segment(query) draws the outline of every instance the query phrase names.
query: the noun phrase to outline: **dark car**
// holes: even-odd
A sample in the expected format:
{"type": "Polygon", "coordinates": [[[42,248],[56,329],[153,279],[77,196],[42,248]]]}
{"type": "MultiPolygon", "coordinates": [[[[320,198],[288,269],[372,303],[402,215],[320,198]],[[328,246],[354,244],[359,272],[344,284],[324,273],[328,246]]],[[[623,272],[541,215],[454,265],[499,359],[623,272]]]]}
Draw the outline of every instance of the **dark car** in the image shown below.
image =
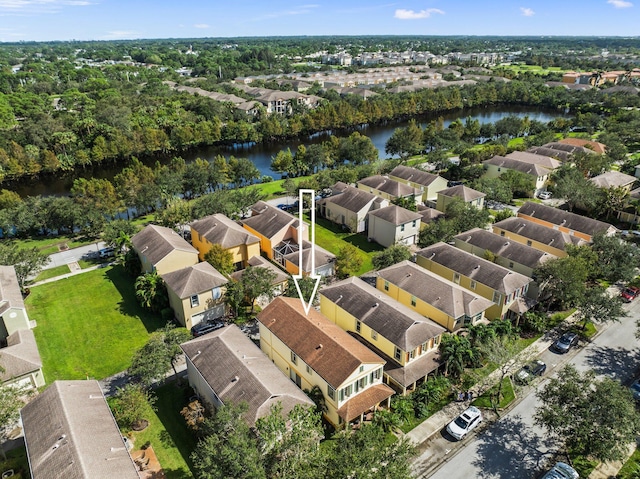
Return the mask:
{"type": "Polygon", "coordinates": [[[194,337],[198,337],[224,327],[224,322],[220,321],[209,321],[203,322],[197,324],[191,328],[191,332],[194,337]]]}
{"type": "Polygon", "coordinates": [[[540,376],[544,374],[547,367],[545,363],[539,360],[535,360],[525,365],[515,376],[516,381],[522,384],[526,384],[530,382],[535,376],[540,376]]]}
{"type": "Polygon", "coordinates": [[[577,345],[579,339],[577,333],[569,332],[562,335],[559,339],[554,342],[552,346],[552,350],[561,354],[567,353],[571,348],[577,345]]]}
{"type": "Polygon", "coordinates": [[[631,384],[630,389],[634,398],[636,401],[640,401],[640,379],[637,379],[631,384]]]}

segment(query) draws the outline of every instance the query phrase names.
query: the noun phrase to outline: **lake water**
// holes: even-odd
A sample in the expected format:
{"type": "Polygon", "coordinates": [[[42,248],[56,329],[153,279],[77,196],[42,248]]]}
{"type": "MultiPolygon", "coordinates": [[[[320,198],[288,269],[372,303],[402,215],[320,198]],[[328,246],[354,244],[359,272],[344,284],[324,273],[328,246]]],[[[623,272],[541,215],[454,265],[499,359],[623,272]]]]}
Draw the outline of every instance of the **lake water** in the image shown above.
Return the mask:
{"type": "MultiPolygon", "coordinates": [[[[194,149],[181,155],[187,162],[200,158],[211,159],[220,154],[226,157],[233,156],[247,158],[253,162],[263,175],[279,178],[278,174],[270,170],[271,159],[280,151],[289,147],[293,153],[301,143],[307,145],[324,141],[334,133],[330,132],[322,132],[305,139],[293,140],[281,143],[236,145],[227,147],[210,147],[194,149]]],[[[111,179],[123,169],[121,162],[113,164],[104,164],[62,176],[38,178],[10,185],[2,185],[3,188],[15,191],[21,196],[52,195],[68,195],[74,180],[79,177],[89,178],[93,177],[111,179]]],[[[417,119],[422,128],[431,120],[440,116],[444,119],[444,127],[459,118],[463,120],[468,117],[479,120],[480,124],[493,123],[509,115],[526,116],[533,120],[547,122],[557,117],[567,117],[563,112],[513,106],[502,106],[489,108],[476,108],[417,119]]],[[[409,121],[400,121],[377,125],[363,125],[356,130],[370,138],[379,152],[379,158],[387,158],[385,151],[385,144],[395,129],[406,126],[409,121]]],[[[168,162],[171,157],[157,157],[146,158],[144,162],[152,167],[157,161],[168,162]]],[[[348,136],[350,132],[336,132],[336,136],[348,136]]]]}

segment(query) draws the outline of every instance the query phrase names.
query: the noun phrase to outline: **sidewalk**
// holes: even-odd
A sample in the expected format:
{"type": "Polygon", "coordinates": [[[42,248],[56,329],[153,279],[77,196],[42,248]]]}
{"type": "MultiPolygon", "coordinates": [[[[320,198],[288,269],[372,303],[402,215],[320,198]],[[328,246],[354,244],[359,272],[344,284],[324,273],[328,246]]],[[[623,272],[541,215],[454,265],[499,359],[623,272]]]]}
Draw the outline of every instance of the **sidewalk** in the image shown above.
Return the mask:
{"type": "Polygon", "coordinates": [[[36,286],[53,282],[64,279],[98,269],[107,267],[113,263],[103,263],[83,269],[80,269],[67,273],[40,281],[32,283],[27,286],[30,288],[36,286]]]}

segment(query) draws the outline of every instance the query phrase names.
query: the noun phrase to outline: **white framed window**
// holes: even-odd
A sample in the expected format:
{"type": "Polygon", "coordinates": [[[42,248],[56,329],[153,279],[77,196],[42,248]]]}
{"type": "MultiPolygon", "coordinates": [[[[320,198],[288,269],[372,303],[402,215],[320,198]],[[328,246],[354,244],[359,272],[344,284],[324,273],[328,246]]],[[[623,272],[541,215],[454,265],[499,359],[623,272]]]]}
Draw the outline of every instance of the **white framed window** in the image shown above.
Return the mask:
{"type": "Polygon", "coordinates": [[[222,294],[221,289],[220,287],[216,287],[212,289],[212,296],[213,300],[217,300],[221,298],[222,294]]]}
{"type": "Polygon", "coordinates": [[[457,284],[461,283],[460,282],[460,274],[456,273],[454,273],[453,278],[453,282],[457,284]]]}
{"type": "Polygon", "coordinates": [[[415,296],[411,296],[411,306],[415,307],[417,303],[417,298],[415,296]]]}
{"type": "Polygon", "coordinates": [[[501,304],[502,299],[502,295],[499,292],[495,291],[494,292],[492,301],[497,304],[501,304]]]}
{"type": "Polygon", "coordinates": [[[390,282],[386,281],[384,283],[384,289],[385,291],[389,291],[389,283],[390,282]]]}
{"type": "Polygon", "coordinates": [[[371,338],[376,341],[378,336],[376,331],[372,330],[371,331],[371,338]]]}
{"type": "Polygon", "coordinates": [[[360,333],[361,331],[361,321],[357,320],[356,321],[356,327],[355,325],[356,332],[360,333]]]}
{"type": "Polygon", "coordinates": [[[198,307],[199,305],[199,298],[197,294],[196,295],[192,295],[190,298],[191,307],[198,307]]]}
{"type": "Polygon", "coordinates": [[[476,281],[472,280],[470,282],[470,287],[473,291],[474,290],[476,289],[476,285],[477,285],[476,281]]]}
{"type": "Polygon", "coordinates": [[[335,398],[335,389],[331,386],[327,384],[327,395],[330,399],[334,400],[335,398]]]}
{"type": "Polygon", "coordinates": [[[399,361],[401,360],[401,352],[400,348],[396,347],[395,346],[394,353],[394,358],[399,361]]]}
{"type": "Polygon", "coordinates": [[[292,351],[291,352],[291,361],[293,364],[297,364],[297,358],[298,358],[296,354],[292,351]]]}

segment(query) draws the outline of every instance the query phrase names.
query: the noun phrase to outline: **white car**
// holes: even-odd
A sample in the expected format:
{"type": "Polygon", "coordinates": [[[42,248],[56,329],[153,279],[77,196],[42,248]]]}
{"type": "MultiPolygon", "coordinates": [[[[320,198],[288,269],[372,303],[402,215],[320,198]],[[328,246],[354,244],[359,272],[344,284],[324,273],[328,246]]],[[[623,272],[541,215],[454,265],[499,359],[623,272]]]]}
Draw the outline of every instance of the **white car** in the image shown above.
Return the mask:
{"type": "Polygon", "coordinates": [[[552,194],[551,192],[547,191],[543,191],[538,194],[538,198],[543,200],[547,200],[551,198],[552,194]]]}
{"type": "Polygon", "coordinates": [[[479,409],[474,406],[470,406],[458,416],[458,417],[448,424],[446,429],[448,433],[456,439],[461,440],[473,429],[482,422],[482,415],[479,409]]]}
{"type": "Polygon", "coordinates": [[[557,462],[554,467],[545,474],[541,479],[579,479],[579,474],[572,467],[567,464],[563,462],[557,462]]]}

